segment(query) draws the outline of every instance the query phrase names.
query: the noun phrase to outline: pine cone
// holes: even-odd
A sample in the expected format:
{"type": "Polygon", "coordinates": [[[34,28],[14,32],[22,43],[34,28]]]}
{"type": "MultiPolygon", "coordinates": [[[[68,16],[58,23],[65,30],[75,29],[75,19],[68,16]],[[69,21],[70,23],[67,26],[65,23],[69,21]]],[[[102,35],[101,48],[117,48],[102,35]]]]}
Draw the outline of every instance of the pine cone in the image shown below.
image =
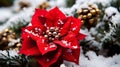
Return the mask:
{"type": "Polygon", "coordinates": [[[98,18],[100,14],[100,10],[92,5],[88,5],[90,6],[87,8],[82,8],[79,10],[78,10],[77,14],[78,12],[78,18],[82,20],[83,26],[87,27],[89,30],[92,26],[93,27],[97,24],[98,18]]]}
{"type": "Polygon", "coordinates": [[[16,32],[11,31],[13,30],[5,29],[4,31],[0,32],[0,41],[1,39],[0,44],[0,50],[5,50],[10,48],[14,46],[14,47],[17,46],[15,47],[19,46],[15,44],[11,45],[8,45],[9,43],[16,39],[17,39],[17,37],[15,33],[16,32]]]}

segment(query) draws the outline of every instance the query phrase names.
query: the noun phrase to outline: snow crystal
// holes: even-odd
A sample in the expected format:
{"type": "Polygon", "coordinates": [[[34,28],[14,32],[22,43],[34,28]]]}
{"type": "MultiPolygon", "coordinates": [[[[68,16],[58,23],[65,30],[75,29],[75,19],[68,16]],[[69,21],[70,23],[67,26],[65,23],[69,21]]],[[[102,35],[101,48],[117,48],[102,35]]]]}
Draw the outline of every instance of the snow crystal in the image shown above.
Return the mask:
{"type": "Polygon", "coordinates": [[[48,50],[48,47],[45,47],[44,50],[48,50]]]}
{"type": "Polygon", "coordinates": [[[56,47],[55,43],[54,45],[50,45],[50,48],[52,48],[56,47]]]}
{"type": "Polygon", "coordinates": [[[47,60],[45,61],[49,62],[51,60],[47,58],[47,60]]]}
{"type": "Polygon", "coordinates": [[[65,23],[61,20],[57,20],[59,21],[58,24],[63,24],[65,23]]]}
{"type": "Polygon", "coordinates": [[[77,48],[79,47],[77,46],[71,46],[76,49],[77,48]]]}
{"type": "Polygon", "coordinates": [[[44,41],[46,40],[42,39],[42,43],[46,42],[44,41]]]}
{"type": "MultiPolygon", "coordinates": [[[[70,46],[71,44],[72,43],[65,40],[61,40],[63,41],[61,42],[67,46],[70,46]]],[[[74,47],[76,47],[75,45],[74,47]]]]}
{"type": "Polygon", "coordinates": [[[74,30],[72,31],[76,30],[76,28],[75,26],[72,30],[74,30]]]}

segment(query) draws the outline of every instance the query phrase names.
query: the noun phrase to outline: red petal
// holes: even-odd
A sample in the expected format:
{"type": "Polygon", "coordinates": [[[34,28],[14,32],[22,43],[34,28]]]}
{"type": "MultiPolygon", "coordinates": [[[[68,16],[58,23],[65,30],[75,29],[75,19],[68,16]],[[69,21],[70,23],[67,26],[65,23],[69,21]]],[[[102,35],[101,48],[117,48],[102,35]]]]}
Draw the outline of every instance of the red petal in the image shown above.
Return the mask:
{"type": "Polygon", "coordinates": [[[51,19],[47,19],[46,21],[46,25],[44,26],[49,27],[53,27],[53,23],[54,23],[51,19]]]}
{"type": "Polygon", "coordinates": [[[49,11],[49,13],[51,16],[51,18],[52,16],[55,23],[57,20],[66,18],[66,16],[56,7],[52,9],[49,11]]]}
{"type": "Polygon", "coordinates": [[[63,60],[61,56],[60,56],[58,60],[53,64],[49,67],[60,67],[61,64],[63,64],[63,60]]]}
{"type": "Polygon", "coordinates": [[[79,33],[78,37],[77,35],[78,40],[82,40],[87,36],[85,34],[79,33]]]}
{"type": "Polygon", "coordinates": [[[42,36],[44,32],[45,31],[47,30],[43,27],[39,26],[29,26],[25,28],[24,27],[23,32],[26,32],[33,40],[37,40],[41,37],[39,36],[42,36]]]}
{"type": "Polygon", "coordinates": [[[68,33],[68,32],[70,28],[70,25],[71,21],[70,23],[71,19],[68,19],[67,21],[62,28],[60,32],[61,36],[62,36],[68,33]]]}
{"type": "Polygon", "coordinates": [[[49,67],[56,62],[57,62],[58,59],[61,55],[62,49],[60,48],[56,50],[48,53],[47,54],[36,57],[39,64],[43,67],[49,67]]]}
{"type": "Polygon", "coordinates": [[[80,48],[76,49],[63,49],[64,53],[63,51],[63,59],[68,61],[73,62],[77,64],[79,64],[79,60],[80,52],[80,48]]]}
{"type": "Polygon", "coordinates": [[[74,49],[80,48],[79,47],[79,43],[76,37],[75,38],[75,34],[71,32],[68,32],[70,33],[61,40],[62,41],[55,40],[54,43],[61,45],[63,47],[74,49]]]}
{"type": "Polygon", "coordinates": [[[38,41],[37,39],[37,45],[42,55],[43,55],[48,52],[55,50],[56,50],[57,46],[53,43],[51,43],[47,44],[46,39],[41,37],[38,41]]]}
{"type": "Polygon", "coordinates": [[[63,26],[64,22],[62,20],[58,20],[54,22],[54,27],[58,27],[61,28],[63,26]]]}
{"type": "Polygon", "coordinates": [[[21,48],[19,53],[22,54],[29,55],[33,55],[31,56],[35,55],[39,55],[40,53],[38,48],[36,48],[38,47],[34,45],[36,45],[35,41],[34,41],[29,37],[30,36],[26,34],[28,33],[23,32],[22,35],[23,40],[22,43],[22,48],[21,48]]]}
{"type": "Polygon", "coordinates": [[[70,31],[72,31],[76,34],[78,34],[80,30],[81,24],[81,23],[80,19],[78,19],[71,17],[71,24],[70,31]]]}
{"type": "Polygon", "coordinates": [[[41,25],[44,24],[45,22],[44,22],[46,20],[46,18],[44,18],[48,13],[46,10],[37,9],[35,10],[35,14],[32,16],[32,25],[41,25]],[[42,18],[42,19],[41,18],[42,18]],[[43,18],[44,18],[44,19],[43,18]]]}
{"type": "Polygon", "coordinates": [[[48,27],[54,26],[53,25],[53,23],[50,19],[52,18],[46,10],[36,9],[35,13],[32,18],[32,25],[36,26],[40,25],[43,26],[41,25],[48,27]]]}

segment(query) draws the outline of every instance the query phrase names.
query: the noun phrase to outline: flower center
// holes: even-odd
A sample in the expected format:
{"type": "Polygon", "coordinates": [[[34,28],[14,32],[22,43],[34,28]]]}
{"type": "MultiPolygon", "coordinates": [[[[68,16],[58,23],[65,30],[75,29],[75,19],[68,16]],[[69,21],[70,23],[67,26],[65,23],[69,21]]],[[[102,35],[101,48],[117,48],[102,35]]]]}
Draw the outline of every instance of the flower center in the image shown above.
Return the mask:
{"type": "Polygon", "coordinates": [[[51,27],[47,29],[44,36],[46,39],[47,37],[49,41],[51,41],[59,39],[60,35],[59,28],[57,27],[51,27]]]}

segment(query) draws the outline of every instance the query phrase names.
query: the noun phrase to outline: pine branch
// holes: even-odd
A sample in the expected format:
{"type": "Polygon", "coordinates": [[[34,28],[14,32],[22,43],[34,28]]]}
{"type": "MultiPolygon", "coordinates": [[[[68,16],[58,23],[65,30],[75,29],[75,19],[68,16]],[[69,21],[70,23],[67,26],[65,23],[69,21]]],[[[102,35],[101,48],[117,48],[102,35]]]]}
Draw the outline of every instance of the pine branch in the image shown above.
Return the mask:
{"type": "Polygon", "coordinates": [[[112,5],[110,6],[116,7],[120,13],[120,0],[112,0],[110,4],[112,5]]]}
{"type": "Polygon", "coordinates": [[[76,0],[66,0],[67,7],[71,7],[75,4],[76,0]]]}
{"type": "Polygon", "coordinates": [[[0,67],[38,67],[37,66],[36,60],[35,60],[32,58],[28,56],[22,55],[20,55],[10,56],[10,54],[9,50],[5,51],[7,52],[7,55],[2,54],[2,52],[0,55],[3,57],[0,57],[0,67]],[[2,65],[3,66],[1,66],[1,65],[2,65]]]}
{"type": "Polygon", "coordinates": [[[28,25],[30,23],[28,22],[27,22],[25,20],[17,22],[17,24],[13,23],[12,24],[14,25],[8,28],[12,30],[17,34],[18,38],[19,37],[21,33],[21,29],[28,25]],[[24,25],[23,23],[24,21],[24,25]]]}

